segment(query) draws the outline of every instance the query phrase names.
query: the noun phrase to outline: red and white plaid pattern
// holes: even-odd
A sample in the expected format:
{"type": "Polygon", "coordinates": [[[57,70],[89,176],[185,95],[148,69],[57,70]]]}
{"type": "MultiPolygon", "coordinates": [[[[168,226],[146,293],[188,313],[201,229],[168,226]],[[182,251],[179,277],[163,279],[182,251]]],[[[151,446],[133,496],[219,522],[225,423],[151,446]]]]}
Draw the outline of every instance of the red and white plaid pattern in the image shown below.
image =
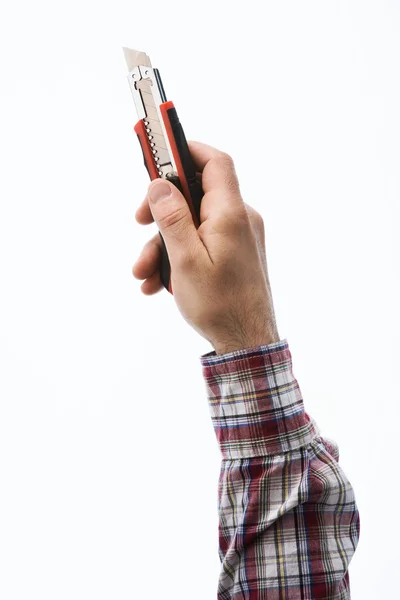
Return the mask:
{"type": "Polygon", "coordinates": [[[360,532],[360,519],[353,488],[338,462],[339,452],[335,441],[322,437],[315,421],[305,412],[301,392],[292,370],[292,359],[287,339],[274,343],[218,355],[214,351],[200,356],[213,425],[222,455],[222,461],[218,490],[219,534],[219,554],[222,566],[218,584],[218,600],[350,600],[350,588],[348,568],[358,543],[360,532]]]}

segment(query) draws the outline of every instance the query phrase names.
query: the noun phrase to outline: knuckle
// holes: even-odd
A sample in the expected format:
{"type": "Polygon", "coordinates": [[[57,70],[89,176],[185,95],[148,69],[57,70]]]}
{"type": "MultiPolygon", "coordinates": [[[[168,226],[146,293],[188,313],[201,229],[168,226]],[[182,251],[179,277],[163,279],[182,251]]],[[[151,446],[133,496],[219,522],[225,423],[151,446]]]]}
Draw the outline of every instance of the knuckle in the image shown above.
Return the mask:
{"type": "Polygon", "coordinates": [[[241,209],[240,207],[237,211],[235,211],[234,217],[234,221],[237,227],[241,228],[246,227],[248,227],[250,223],[250,217],[244,205],[241,209]]]}
{"type": "Polygon", "coordinates": [[[220,159],[221,161],[233,166],[234,163],[233,159],[230,154],[229,154],[225,152],[221,151],[220,159]]]}
{"type": "Polygon", "coordinates": [[[145,242],[145,243],[142,249],[141,255],[151,249],[152,247],[156,242],[154,238],[152,238],[145,242]]]}
{"type": "Polygon", "coordinates": [[[264,223],[263,218],[259,212],[255,210],[251,205],[245,204],[245,207],[248,214],[248,216],[252,225],[255,229],[259,231],[264,232],[264,223]]]}
{"type": "Polygon", "coordinates": [[[212,161],[215,164],[219,166],[225,166],[225,167],[229,166],[233,167],[234,163],[232,158],[229,154],[222,151],[219,151],[217,155],[212,158],[210,162],[212,161]]]}
{"type": "Polygon", "coordinates": [[[174,264],[181,272],[186,273],[190,272],[192,273],[197,270],[197,266],[198,260],[196,257],[195,253],[192,249],[182,248],[182,250],[179,254],[174,256],[174,264]]]}
{"type": "Polygon", "coordinates": [[[249,224],[249,220],[247,215],[239,212],[224,217],[224,228],[230,235],[240,234],[248,228],[249,224]]]}
{"type": "Polygon", "coordinates": [[[233,158],[228,154],[224,152],[220,151],[217,155],[212,158],[210,162],[212,162],[219,173],[223,180],[225,189],[232,193],[239,194],[239,185],[235,169],[233,158]]]}
{"type": "Polygon", "coordinates": [[[187,210],[183,207],[179,206],[171,210],[167,213],[159,217],[158,220],[159,223],[163,229],[178,229],[183,226],[184,222],[185,222],[187,210]]]}
{"type": "Polygon", "coordinates": [[[239,193],[239,185],[236,173],[235,166],[233,159],[228,154],[224,154],[223,158],[221,160],[221,167],[223,168],[224,172],[225,185],[229,191],[236,194],[239,193]]]}
{"type": "Polygon", "coordinates": [[[262,231],[264,230],[264,222],[263,218],[260,213],[259,214],[256,210],[254,213],[254,218],[256,226],[262,231]]]}
{"type": "Polygon", "coordinates": [[[231,235],[240,232],[249,227],[250,221],[249,216],[245,208],[241,209],[240,208],[228,213],[225,212],[217,216],[213,220],[213,225],[215,230],[219,233],[225,233],[231,235]]]}

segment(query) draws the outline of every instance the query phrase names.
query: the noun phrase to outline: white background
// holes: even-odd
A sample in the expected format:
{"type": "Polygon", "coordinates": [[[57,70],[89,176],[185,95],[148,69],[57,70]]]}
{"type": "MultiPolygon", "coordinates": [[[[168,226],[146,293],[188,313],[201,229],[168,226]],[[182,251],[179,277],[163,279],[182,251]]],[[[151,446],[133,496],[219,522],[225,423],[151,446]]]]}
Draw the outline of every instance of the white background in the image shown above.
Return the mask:
{"type": "Polygon", "coordinates": [[[212,348],[182,320],[171,296],[164,291],[152,297],[143,296],[130,270],[146,240],[156,232],[156,226],[139,226],[133,218],[149,184],[133,126],[137,119],[126,76],[122,45],[145,50],[160,70],[168,98],[174,101],[187,135],[225,150],[234,157],[245,201],[261,212],[265,221],[269,269],[280,336],[288,340],[307,411],[316,419],[323,433],[339,442],[341,464],[353,485],[361,515],[361,541],[350,568],[352,600],[393,597],[399,561],[399,520],[397,515],[399,388],[396,369],[399,359],[399,244],[398,240],[400,141],[400,3],[395,0],[250,2],[116,1],[2,2],[0,18],[0,304],[0,595],[2,599],[113,599],[173,597],[215,599],[220,566],[217,551],[217,481],[221,459],[209,415],[199,356],[212,348]]]}

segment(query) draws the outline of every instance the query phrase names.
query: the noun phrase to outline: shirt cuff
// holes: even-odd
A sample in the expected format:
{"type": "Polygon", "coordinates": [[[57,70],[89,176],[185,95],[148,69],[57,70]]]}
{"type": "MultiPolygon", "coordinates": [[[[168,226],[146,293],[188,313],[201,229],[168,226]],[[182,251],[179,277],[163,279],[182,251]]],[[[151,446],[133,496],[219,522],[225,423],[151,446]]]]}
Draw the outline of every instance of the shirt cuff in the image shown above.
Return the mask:
{"type": "Polygon", "coordinates": [[[320,434],[317,424],[305,411],[301,392],[292,370],[292,359],[287,338],[273,343],[234,351],[218,355],[213,351],[200,356],[212,421],[223,459],[234,459],[279,454],[308,445],[320,434]]]}

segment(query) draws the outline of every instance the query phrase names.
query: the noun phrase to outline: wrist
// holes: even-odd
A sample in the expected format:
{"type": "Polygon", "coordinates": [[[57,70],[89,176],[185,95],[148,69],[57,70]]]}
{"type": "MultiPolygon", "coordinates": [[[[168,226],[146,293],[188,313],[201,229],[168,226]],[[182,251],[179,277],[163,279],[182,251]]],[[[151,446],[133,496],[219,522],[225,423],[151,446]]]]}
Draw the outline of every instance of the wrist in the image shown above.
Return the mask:
{"type": "Polygon", "coordinates": [[[226,353],[244,349],[257,347],[261,345],[267,345],[281,340],[277,330],[271,332],[269,331],[262,334],[243,339],[233,339],[216,342],[212,344],[217,355],[226,353]]]}

